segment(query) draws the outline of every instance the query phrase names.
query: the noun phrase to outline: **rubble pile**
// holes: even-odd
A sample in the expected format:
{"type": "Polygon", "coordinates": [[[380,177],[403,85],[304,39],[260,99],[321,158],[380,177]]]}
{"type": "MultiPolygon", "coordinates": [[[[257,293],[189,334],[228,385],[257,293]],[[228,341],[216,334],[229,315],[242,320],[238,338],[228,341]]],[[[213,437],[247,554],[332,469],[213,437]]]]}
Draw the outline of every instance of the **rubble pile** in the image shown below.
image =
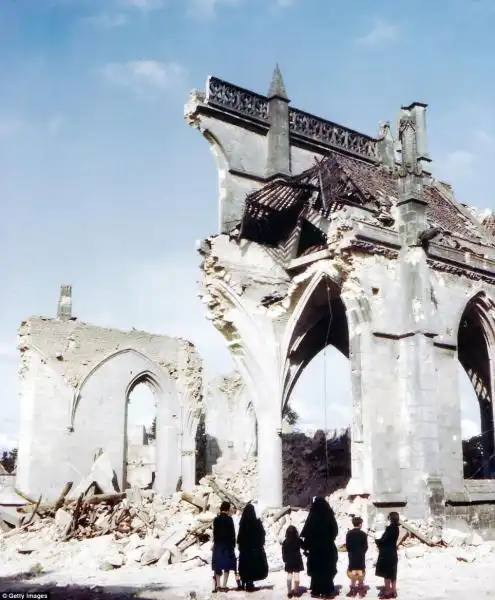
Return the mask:
{"type": "MultiPolygon", "coordinates": [[[[7,556],[29,555],[41,564],[58,568],[60,560],[94,564],[97,569],[110,570],[126,566],[143,567],[153,565],[164,567],[181,564],[187,570],[209,564],[211,560],[212,540],[212,523],[223,500],[229,501],[237,513],[237,518],[248,501],[255,501],[256,461],[224,467],[205,477],[189,492],[177,492],[167,499],[151,490],[132,488],[122,493],[114,488],[113,469],[103,454],[97,460],[87,477],[74,488],[67,483],[57,501],[51,504],[25,501],[3,513],[9,517],[9,523],[3,521],[0,543],[7,556]]],[[[465,524],[454,525],[439,531],[434,524],[402,520],[399,544],[408,559],[421,557],[433,548],[453,549],[459,561],[472,562],[476,557],[471,548],[486,545],[478,534],[472,532],[465,524]]],[[[280,546],[289,525],[302,529],[308,513],[306,509],[289,505],[279,510],[260,513],[266,532],[266,550],[271,572],[283,569],[280,546]]],[[[335,512],[339,527],[337,544],[340,551],[345,551],[345,535],[351,524],[350,516],[359,515],[364,519],[364,531],[369,529],[368,516],[372,510],[368,497],[349,497],[343,489],[326,497],[335,512]]],[[[370,561],[376,554],[376,548],[370,543],[370,561]]],[[[370,529],[370,537],[381,534],[370,529]]]]}
{"type": "Polygon", "coordinates": [[[323,431],[319,431],[311,438],[302,433],[298,432],[283,435],[283,453],[284,503],[294,506],[308,508],[312,499],[316,495],[327,496],[346,486],[350,478],[350,469],[351,463],[349,430],[345,430],[326,437],[323,431]]]}

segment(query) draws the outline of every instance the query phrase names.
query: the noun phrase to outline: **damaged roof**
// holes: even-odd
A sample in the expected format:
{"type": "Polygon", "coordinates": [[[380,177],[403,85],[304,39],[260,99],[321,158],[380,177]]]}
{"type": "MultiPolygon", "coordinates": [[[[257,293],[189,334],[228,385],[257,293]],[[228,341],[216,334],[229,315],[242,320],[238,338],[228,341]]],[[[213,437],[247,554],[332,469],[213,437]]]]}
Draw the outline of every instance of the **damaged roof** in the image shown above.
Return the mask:
{"type": "MultiPolygon", "coordinates": [[[[396,173],[380,165],[368,163],[353,157],[330,151],[326,157],[300,175],[272,181],[247,197],[240,233],[241,237],[252,239],[275,246],[287,239],[305,207],[312,207],[327,217],[345,205],[363,209],[376,224],[387,229],[395,229],[394,207],[399,197],[399,181],[396,173]]],[[[453,199],[449,186],[438,182],[424,187],[424,196],[427,201],[427,218],[429,226],[439,228],[444,234],[486,246],[495,247],[495,239],[493,235],[495,218],[488,218],[482,223],[459,203],[453,199]]]]}

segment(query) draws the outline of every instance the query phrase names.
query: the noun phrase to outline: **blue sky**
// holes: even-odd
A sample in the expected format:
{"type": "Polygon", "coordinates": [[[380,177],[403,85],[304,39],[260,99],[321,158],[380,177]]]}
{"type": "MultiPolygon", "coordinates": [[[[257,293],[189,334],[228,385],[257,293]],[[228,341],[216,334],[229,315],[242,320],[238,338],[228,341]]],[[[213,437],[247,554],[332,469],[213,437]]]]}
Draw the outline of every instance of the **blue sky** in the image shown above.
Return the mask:
{"type": "MultiPolygon", "coordinates": [[[[400,106],[416,100],[429,103],[429,136],[434,174],[453,183],[459,200],[481,207],[494,207],[492,173],[495,156],[495,85],[493,77],[495,6],[491,0],[445,0],[405,2],[378,0],[16,0],[3,0],[0,4],[0,190],[3,217],[0,222],[0,260],[3,289],[0,314],[0,398],[3,420],[0,435],[15,436],[18,420],[16,330],[22,319],[33,314],[54,315],[60,283],[73,284],[74,312],[83,320],[107,326],[139,328],[191,338],[209,358],[210,372],[229,370],[229,359],[219,334],[211,329],[195,296],[198,260],[194,241],[217,231],[217,173],[205,139],[183,122],[183,108],[190,88],[201,88],[210,74],[265,94],[275,62],[280,64],[293,106],[374,135],[380,120],[395,120],[400,106]]],[[[349,379],[335,376],[346,364],[345,359],[329,359],[328,367],[334,382],[330,425],[345,425],[349,411],[349,379]]],[[[306,417],[313,423],[322,417],[322,360],[315,360],[303,376],[296,395],[314,404],[306,417]]]]}

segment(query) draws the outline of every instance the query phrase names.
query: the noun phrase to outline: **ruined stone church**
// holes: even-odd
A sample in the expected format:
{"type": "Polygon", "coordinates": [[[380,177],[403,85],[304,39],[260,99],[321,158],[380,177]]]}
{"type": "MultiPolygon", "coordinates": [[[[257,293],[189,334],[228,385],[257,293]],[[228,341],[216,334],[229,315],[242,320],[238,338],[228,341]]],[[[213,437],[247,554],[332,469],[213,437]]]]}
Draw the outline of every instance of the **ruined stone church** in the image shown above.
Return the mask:
{"type": "Polygon", "coordinates": [[[202,133],[213,151],[219,174],[219,233],[201,242],[202,270],[202,299],[214,326],[222,333],[246,385],[256,413],[258,428],[259,499],[261,506],[282,505],[282,412],[303,369],[329,343],[350,359],[352,375],[352,477],[347,488],[350,495],[368,495],[377,508],[395,508],[410,518],[461,516],[480,527],[495,529],[495,446],[492,397],[494,332],[495,246],[493,216],[483,219],[475,210],[455,199],[451,186],[436,179],[428,148],[425,104],[416,102],[401,108],[396,128],[384,122],[375,138],[291,107],[278,66],[266,97],[210,76],[205,92],[192,92],[185,110],[187,122],[202,133]],[[477,395],[481,419],[483,463],[477,478],[463,480],[461,412],[457,373],[458,360],[469,375],[477,395]]]}

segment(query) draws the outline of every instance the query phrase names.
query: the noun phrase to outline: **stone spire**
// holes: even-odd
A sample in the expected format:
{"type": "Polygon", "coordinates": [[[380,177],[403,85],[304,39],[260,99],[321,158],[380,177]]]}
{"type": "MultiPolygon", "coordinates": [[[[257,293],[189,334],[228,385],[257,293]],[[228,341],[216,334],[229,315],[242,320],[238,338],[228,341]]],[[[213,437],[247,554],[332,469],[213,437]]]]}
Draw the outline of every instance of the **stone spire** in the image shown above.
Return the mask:
{"type": "Polygon", "coordinates": [[[268,111],[270,123],[270,128],[267,135],[267,142],[268,146],[267,151],[266,174],[267,178],[271,178],[279,176],[286,176],[291,174],[290,158],[289,105],[290,100],[287,95],[279,66],[277,64],[274,70],[268,94],[268,111]]]}
{"type": "Polygon", "coordinates": [[[289,101],[286,91],[282,75],[278,63],[277,63],[273,72],[272,78],[267,96],[269,100],[276,97],[283,100],[289,101]]]}
{"type": "Polygon", "coordinates": [[[399,136],[401,151],[401,165],[399,169],[399,184],[400,196],[397,204],[399,211],[399,232],[403,246],[416,246],[420,244],[419,237],[426,229],[426,208],[427,202],[423,193],[423,162],[419,150],[421,139],[418,133],[418,127],[416,115],[413,109],[415,105],[409,107],[403,107],[399,119],[399,136]]]}
{"type": "Polygon", "coordinates": [[[68,320],[72,318],[72,285],[62,285],[61,287],[57,310],[57,318],[61,320],[68,320]]]}
{"type": "Polygon", "coordinates": [[[396,163],[395,150],[395,142],[391,132],[390,122],[386,121],[387,122],[381,122],[379,126],[378,137],[378,145],[381,161],[383,165],[392,169],[394,168],[396,163]]]}

